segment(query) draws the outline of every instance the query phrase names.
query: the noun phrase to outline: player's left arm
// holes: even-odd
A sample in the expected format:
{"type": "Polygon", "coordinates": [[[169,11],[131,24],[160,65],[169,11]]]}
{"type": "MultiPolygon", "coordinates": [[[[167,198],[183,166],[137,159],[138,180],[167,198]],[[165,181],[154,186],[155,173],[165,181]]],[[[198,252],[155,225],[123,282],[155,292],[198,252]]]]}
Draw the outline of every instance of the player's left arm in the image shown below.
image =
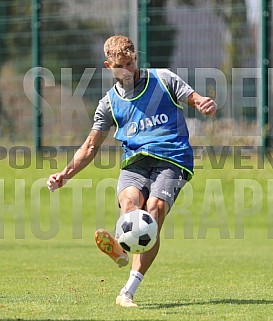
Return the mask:
{"type": "Polygon", "coordinates": [[[214,100],[209,97],[205,97],[200,95],[196,92],[192,92],[187,98],[185,102],[185,103],[191,107],[195,108],[201,113],[207,116],[209,116],[214,117],[216,113],[217,107],[217,105],[214,100]]]}
{"type": "Polygon", "coordinates": [[[163,82],[166,86],[171,96],[173,97],[174,101],[184,103],[189,106],[197,109],[201,113],[208,116],[214,117],[216,113],[217,106],[213,99],[209,97],[205,97],[200,95],[196,92],[183,80],[176,74],[167,69],[158,69],[158,73],[163,82]]]}

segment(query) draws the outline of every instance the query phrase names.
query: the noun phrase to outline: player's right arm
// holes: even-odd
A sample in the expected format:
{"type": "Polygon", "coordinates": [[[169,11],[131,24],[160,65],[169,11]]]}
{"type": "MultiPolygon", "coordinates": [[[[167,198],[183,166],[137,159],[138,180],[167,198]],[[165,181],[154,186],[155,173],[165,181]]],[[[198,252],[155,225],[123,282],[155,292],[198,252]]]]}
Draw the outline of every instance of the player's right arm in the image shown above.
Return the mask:
{"type": "Polygon", "coordinates": [[[78,173],[88,165],[94,158],[96,154],[106,135],[103,131],[92,129],[89,135],[85,141],[82,145],[76,152],[73,158],[67,166],[61,172],[50,175],[50,176],[47,182],[48,189],[53,192],[55,190],[62,187],[66,182],[78,173]]]}

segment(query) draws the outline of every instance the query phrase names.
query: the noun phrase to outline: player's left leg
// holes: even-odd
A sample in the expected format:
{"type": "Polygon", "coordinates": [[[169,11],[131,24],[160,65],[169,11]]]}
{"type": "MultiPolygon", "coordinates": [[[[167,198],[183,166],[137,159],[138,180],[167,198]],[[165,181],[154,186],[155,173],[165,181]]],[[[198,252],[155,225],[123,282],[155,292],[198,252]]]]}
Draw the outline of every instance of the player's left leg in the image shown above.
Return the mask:
{"type": "Polygon", "coordinates": [[[120,295],[116,298],[116,303],[124,307],[133,307],[137,306],[133,301],[133,297],[140,284],[143,279],[145,274],[150,267],[156,257],[157,256],[160,244],[160,231],[162,227],[166,214],[168,213],[169,207],[168,203],[163,200],[159,199],[155,197],[152,197],[147,200],[146,210],[157,220],[158,224],[158,236],[157,241],[153,248],[147,252],[140,254],[134,254],[133,257],[132,267],[129,278],[127,282],[120,292],[120,295]]]}
{"type": "Polygon", "coordinates": [[[140,254],[133,255],[132,269],[128,281],[122,289],[118,298],[118,304],[125,306],[135,306],[132,300],[135,293],[140,284],[143,279],[145,274],[152,264],[158,253],[160,245],[160,232],[166,216],[171,208],[181,189],[186,183],[183,173],[180,168],[163,161],[153,160],[152,170],[150,174],[151,183],[150,186],[150,195],[146,202],[145,210],[151,214],[156,220],[158,224],[158,229],[159,229],[157,242],[150,251],[140,254]],[[124,305],[120,303],[124,301],[124,305]],[[125,300],[121,300],[122,297],[125,300]]]}
{"type": "Polygon", "coordinates": [[[155,218],[158,224],[158,237],[156,243],[152,249],[147,252],[140,254],[133,255],[132,269],[137,271],[144,275],[150,267],[157,255],[159,250],[160,244],[160,232],[166,216],[169,210],[169,204],[165,201],[161,199],[155,197],[151,197],[147,200],[147,204],[146,208],[147,212],[155,218]]]}

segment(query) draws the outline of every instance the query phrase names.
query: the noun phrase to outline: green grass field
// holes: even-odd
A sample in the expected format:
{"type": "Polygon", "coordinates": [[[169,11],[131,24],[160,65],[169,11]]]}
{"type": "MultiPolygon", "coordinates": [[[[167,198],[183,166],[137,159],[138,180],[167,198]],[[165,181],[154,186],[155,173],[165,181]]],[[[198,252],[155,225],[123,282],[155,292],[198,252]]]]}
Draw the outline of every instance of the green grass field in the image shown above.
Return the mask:
{"type": "MultiPolygon", "coordinates": [[[[36,162],[33,158],[31,166],[24,169],[12,168],[7,159],[1,161],[0,198],[0,320],[151,320],[222,321],[273,320],[273,174],[272,168],[267,163],[264,169],[257,169],[257,161],[254,156],[243,161],[248,169],[234,169],[234,160],[230,156],[222,169],[213,169],[208,159],[204,160],[201,169],[196,169],[196,175],[181,194],[167,219],[162,232],[162,245],[157,259],[145,277],[135,297],[138,308],[128,309],[115,306],[115,298],[129,275],[130,266],[120,269],[107,257],[97,249],[93,239],[94,230],[99,227],[104,227],[112,231],[118,215],[114,188],[117,181],[118,167],[101,170],[92,165],[79,174],[71,184],[50,196],[45,186],[48,175],[56,171],[46,161],[42,169],[36,169],[36,162]]],[[[58,159],[58,166],[61,170],[67,161],[61,155],[58,159]]]]}

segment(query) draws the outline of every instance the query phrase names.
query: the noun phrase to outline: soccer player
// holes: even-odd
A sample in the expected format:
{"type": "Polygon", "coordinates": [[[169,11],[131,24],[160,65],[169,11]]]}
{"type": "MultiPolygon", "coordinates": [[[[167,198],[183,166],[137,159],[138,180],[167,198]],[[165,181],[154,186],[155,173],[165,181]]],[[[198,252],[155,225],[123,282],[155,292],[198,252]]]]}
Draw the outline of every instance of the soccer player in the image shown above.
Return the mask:
{"type": "MultiPolygon", "coordinates": [[[[115,138],[122,142],[124,152],[122,160],[122,169],[119,177],[117,189],[118,198],[121,214],[137,209],[144,209],[157,220],[159,230],[157,241],[151,250],[141,254],[134,254],[129,278],[116,299],[116,304],[126,307],[133,307],[137,306],[133,301],[133,297],[145,274],[156,257],[160,246],[160,238],[159,233],[165,218],[171,208],[181,189],[193,174],[193,153],[189,141],[189,135],[181,103],[197,109],[200,113],[210,116],[215,116],[217,105],[211,98],[201,96],[196,92],[176,74],[166,69],[138,69],[137,64],[137,54],[131,40],[125,36],[119,35],[108,38],[104,45],[105,60],[104,64],[112,73],[117,82],[99,102],[95,113],[93,125],[91,131],[83,145],[77,150],[72,161],[60,172],[50,176],[47,183],[50,191],[62,187],[66,182],[83,169],[93,160],[99,147],[112,126],[116,127],[115,138]]],[[[95,232],[96,242],[99,248],[116,262],[118,266],[125,266],[129,262],[128,255],[122,249],[114,238],[106,231],[101,229],[95,232]]]]}

